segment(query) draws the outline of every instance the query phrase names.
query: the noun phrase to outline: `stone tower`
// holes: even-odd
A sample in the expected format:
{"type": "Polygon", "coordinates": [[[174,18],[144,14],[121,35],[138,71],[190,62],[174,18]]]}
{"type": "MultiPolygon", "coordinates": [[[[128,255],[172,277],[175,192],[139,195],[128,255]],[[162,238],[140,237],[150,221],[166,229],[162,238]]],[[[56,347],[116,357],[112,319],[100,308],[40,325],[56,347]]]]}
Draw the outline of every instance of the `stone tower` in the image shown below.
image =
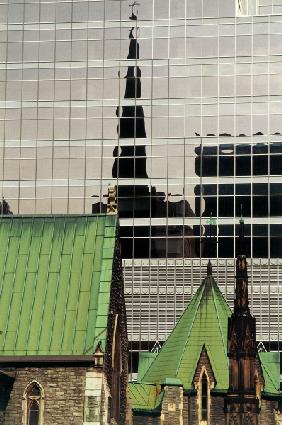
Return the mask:
{"type": "Polygon", "coordinates": [[[260,408],[256,392],[258,378],[257,373],[258,358],[256,344],[256,319],[250,314],[248,295],[248,280],[246,254],[244,240],[244,223],[241,218],[240,223],[239,246],[239,252],[236,263],[236,290],[234,304],[234,312],[228,321],[228,356],[230,360],[229,367],[229,389],[225,400],[226,422],[227,425],[257,425],[260,408]]]}

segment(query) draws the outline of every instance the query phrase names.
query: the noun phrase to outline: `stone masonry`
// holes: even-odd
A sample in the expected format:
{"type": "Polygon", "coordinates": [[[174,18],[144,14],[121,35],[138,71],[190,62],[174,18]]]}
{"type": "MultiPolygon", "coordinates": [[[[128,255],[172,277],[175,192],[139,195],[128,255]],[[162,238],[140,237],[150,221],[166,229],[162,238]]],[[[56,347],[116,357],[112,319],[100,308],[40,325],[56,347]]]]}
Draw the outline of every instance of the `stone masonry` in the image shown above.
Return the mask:
{"type": "Polygon", "coordinates": [[[259,425],[277,425],[279,424],[277,412],[278,410],[277,402],[269,400],[261,400],[261,409],[259,417],[259,425]]]}
{"type": "Polygon", "coordinates": [[[22,425],[22,400],[25,389],[32,380],[36,380],[42,385],[45,394],[44,403],[44,425],[83,425],[84,401],[86,377],[86,372],[92,370],[91,368],[81,367],[49,367],[43,368],[31,367],[29,368],[18,368],[16,372],[16,377],[6,411],[5,416],[5,425],[22,425]]]}
{"type": "MultiPolygon", "coordinates": [[[[165,394],[162,405],[161,416],[133,415],[133,425],[199,425],[198,414],[197,394],[188,395],[183,393],[182,387],[169,387],[165,387],[165,394]]],[[[211,396],[210,417],[209,425],[225,425],[226,423],[224,408],[224,394],[211,396]]],[[[262,400],[261,405],[261,409],[259,417],[259,425],[278,425],[277,419],[275,419],[275,409],[277,409],[277,402],[269,400],[262,400]]]]}
{"type": "Polygon", "coordinates": [[[179,386],[164,386],[164,396],[162,405],[161,418],[160,423],[166,425],[183,425],[183,387],[179,386]]]}
{"type": "Polygon", "coordinates": [[[137,415],[139,416],[134,416],[133,421],[133,425],[160,425],[160,417],[158,416],[147,416],[137,415]]]}

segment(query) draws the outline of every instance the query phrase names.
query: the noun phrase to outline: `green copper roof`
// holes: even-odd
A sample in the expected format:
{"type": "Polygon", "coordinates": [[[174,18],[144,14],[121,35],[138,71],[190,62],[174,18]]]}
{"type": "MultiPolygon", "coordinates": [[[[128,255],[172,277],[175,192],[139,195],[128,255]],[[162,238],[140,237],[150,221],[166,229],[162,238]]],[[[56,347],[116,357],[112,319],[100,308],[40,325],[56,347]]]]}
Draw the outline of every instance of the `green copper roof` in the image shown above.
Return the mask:
{"type": "Polygon", "coordinates": [[[280,395],[280,354],[277,352],[263,352],[259,354],[260,361],[262,367],[263,375],[265,382],[264,393],[271,395],[280,395]]]}
{"type": "Polygon", "coordinates": [[[163,396],[163,392],[161,390],[160,386],[149,384],[145,384],[133,382],[128,384],[129,391],[129,395],[131,402],[133,410],[138,411],[154,411],[158,410],[161,404],[163,396]]]}
{"type": "Polygon", "coordinates": [[[143,380],[142,379],[150,366],[156,357],[157,357],[158,353],[150,352],[141,352],[139,353],[138,372],[138,380],[139,382],[143,380]]]}
{"type": "Polygon", "coordinates": [[[227,355],[227,334],[228,318],[232,313],[217,285],[212,277],[206,277],[202,284],[196,293],[158,355],[145,374],[142,382],[160,383],[167,378],[178,378],[182,383],[185,389],[193,389],[193,378],[203,346],[205,345],[217,383],[215,389],[218,390],[227,390],[229,383],[229,361],[227,355]]]}
{"type": "Polygon", "coordinates": [[[116,216],[97,215],[85,216],[69,216],[0,216],[0,356],[7,355],[75,355],[92,354],[99,341],[105,345],[111,282],[116,230],[116,216]]]}

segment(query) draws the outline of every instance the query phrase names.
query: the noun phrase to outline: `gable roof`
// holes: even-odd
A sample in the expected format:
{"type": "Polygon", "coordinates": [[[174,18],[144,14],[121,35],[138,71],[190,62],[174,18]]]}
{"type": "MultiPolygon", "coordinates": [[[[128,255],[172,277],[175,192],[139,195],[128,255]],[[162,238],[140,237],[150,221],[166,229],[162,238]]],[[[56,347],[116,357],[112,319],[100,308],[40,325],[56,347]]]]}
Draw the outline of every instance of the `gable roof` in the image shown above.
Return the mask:
{"type": "Polygon", "coordinates": [[[61,355],[84,355],[93,353],[99,341],[105,346],[115,241],[117,220],[116,216],[98,215],[65,215],[60,216],[0,216],[0,356],[61,355]]]}
{"type": "Polygon", "coordinates": [[[229,361],[227,355],[227,336],[228,318],[232,314],[230,309],[212,276],[207,276],[196,293],[156,358],[148,369],[141,382],[154,383],[160,383],[166,378],[178,378],[182,382],[184,389],[193,389],[193,378],[202,350],[203,346],[205,346],[217,384],[214,390],[227,390],[229,385],[229,361]]]}

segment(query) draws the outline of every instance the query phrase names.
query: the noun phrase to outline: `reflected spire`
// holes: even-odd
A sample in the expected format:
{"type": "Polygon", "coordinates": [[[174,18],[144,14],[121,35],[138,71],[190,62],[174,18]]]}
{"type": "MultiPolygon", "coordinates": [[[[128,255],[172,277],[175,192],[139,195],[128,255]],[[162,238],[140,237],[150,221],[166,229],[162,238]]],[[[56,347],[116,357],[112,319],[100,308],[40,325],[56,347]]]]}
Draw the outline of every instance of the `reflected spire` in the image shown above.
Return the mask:
{"type": "MultiPolygon", "coordinates": [[[[117,108],[116,114],[119,120],[118,128],[117,128],[119,139],[135,139],[146,138],[145,118],[144,113],[143,106],[136,102],[136,100],[141,98],[142,94],[141,76],[141,70],[138,64],[139,55],[138,30],[137,21],[135,26],[130,28],[129,33],[129,48],[127,57],[131,62],[127,69],[127,72],[125,77],[126,83],[124,99],[131,99],[135,100],[135,105],[126,105],[117,108]]],[[[116,159],[113,166],[112,175],[115,178],[148,178],[146,167],[146,150],[144,145],[133,144],[122,146],[114,149],[113,155],[116,159]]],[[[134,7],[139,4],[135,2],[130,5],[133,14],[134,7]]],[[[134,194],[137,196],[136,189],[134,194]]],[[[122,192],[121,186],[119,192],[122,192]]],[[[130,195],[127,192],[127,197],[130,195]]]]}
{"type": "Polygon", "coordinates": [[[135,6],[139,6],[141,4],[135,1],[133,3],[128,6],[131,7],[131,12],[132,12],[130,17],[129,18],[130,20],[134,20],[137,21],[138,17],[137,19],[138,11],[137,11],[135,15],[134,10],[135,6]]]}

